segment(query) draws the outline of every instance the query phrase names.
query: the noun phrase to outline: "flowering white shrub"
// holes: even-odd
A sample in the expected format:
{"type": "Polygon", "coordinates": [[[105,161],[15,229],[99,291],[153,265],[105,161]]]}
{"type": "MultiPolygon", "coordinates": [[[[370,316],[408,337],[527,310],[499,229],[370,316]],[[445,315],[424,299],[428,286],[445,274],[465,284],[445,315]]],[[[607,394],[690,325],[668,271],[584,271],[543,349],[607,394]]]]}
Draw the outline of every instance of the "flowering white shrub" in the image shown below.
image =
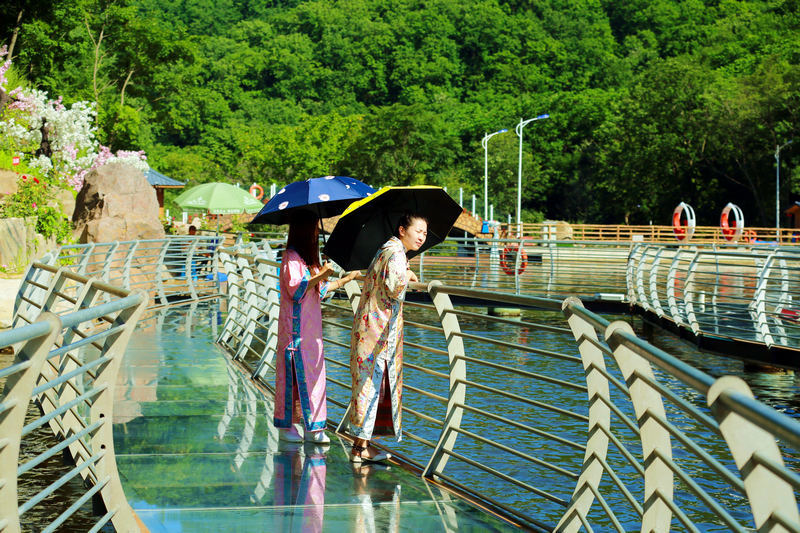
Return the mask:
{"type": "MultiPolygon", "coordinates": [[[[68,107],[63,105],[61,96],[56,100],[49,100],[46,91],[17,87],[10,91],[6,88],[7,80],[5,75],[12,61],[7,60],[0,69],[0,89],[7,92],[11,100],[5,109],[0,109],[0,136],[4,136],[16,151],[30,154],[28,164],[42,171],[53,181],[68,185],[77,191],[82,187],[85,175],[90,171],[112,161],[120,161],[145,171],[148,167],[145,153],[141,151],[119,151],[114,155],[108,147],[100,144],[96,138],[96,111],[94,102],[79,101],[68,107]],[[49,150],[44,150],[43,141],[49,142],[49,150]]],[[[8,53],[4,45],[0,50],[0,60],[8,53]]]]}

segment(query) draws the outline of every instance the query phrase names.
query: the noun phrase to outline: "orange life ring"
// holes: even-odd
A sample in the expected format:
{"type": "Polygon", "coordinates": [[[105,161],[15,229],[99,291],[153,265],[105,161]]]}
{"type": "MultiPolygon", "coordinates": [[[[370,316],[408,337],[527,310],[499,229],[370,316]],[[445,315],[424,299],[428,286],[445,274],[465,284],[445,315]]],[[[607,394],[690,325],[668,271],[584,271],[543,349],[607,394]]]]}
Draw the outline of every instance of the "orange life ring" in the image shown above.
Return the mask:
{"type": "Polygon", "coordinates": [[[753,230],[749,230],[745,233],[746,237],[746,240],[750,243],[755,243],[757,239],[757,235],[755,231],[753,230]]]}
{"type": "Polygon", "coordinates": [[[736,233],[736,224],[735,220],[730,222],[728,212],[723,212],[721,216],[720,223],[721,228],[723,236],[726,240],[731,241],[736,233]]]}
{"type": "Polygon", "coordinates": [[[254,183],[249,189],[250,194],[256,198],[256,199],[261,200],[264,194],[264,192],[263,188],[259,185],[254,183]]]}
{"type": "Polygon", "coordinates": [[[680,220],[681,216],[681,212],[674,212],[673,215],[673,219],[672,221],[674,234],[679,241],[684,239],[686,228],[682,225],[680,220]]]}
{"type": "Polygon", "coordinates": [[[500,257],[500,266],[507,275],[515,275],[516,259],[517,253],[520,252],[519,267],[517,272],[520,276],[524,271],[527,265],[527,254],[524,249],[519,247],[516,245],[507,245],[502,251],[500,257]]]}
{"type": "Polygon", "coordinates": [[[696,221],[694,211],[689,205],[683,202],[680,202],[673,211],[672,220],[672,226],[674,234],[677,240],[683,242],[689,242],[695,233],[696,221]],[[686,218],[686,224],[681,224],[681,217],[685,214],[686,218]]]}
{"type": "Polygon", "coordinates": [[[728,203],[722,211],[720,218],[720,224],[722,235],[725,240],[730,242],[739,240],[743,233],[744,229],[744,217],[740,208],[732,203],[728,203]],[[733,214],[733,218],[731,218],[730,214],[733,214]]]}

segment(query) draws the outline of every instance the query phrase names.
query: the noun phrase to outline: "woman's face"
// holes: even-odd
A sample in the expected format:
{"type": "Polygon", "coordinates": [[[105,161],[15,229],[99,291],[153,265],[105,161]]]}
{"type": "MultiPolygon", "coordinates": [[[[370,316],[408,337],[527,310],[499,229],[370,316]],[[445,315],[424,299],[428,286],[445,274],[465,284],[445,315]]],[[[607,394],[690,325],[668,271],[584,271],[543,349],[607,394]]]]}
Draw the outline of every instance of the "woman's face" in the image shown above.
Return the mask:
{"type": "Polygon", "coordinates": [[[417,251],[424,244],[427,236],[427,223],[422,219],[418,219],[414,218],[408,227],[399,227],[399,237],[404,246],[407,251],[417,251]]]}

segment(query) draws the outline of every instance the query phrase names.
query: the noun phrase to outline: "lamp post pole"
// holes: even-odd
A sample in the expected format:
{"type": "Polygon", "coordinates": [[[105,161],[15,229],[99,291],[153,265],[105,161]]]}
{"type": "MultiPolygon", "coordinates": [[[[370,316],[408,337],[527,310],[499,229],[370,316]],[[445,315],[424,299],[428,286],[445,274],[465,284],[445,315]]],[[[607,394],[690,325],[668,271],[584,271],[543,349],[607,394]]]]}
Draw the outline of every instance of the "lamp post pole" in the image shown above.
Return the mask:
{"type": "Polygon", "coordinates": [[[521,202],[522,180],[522,160],[523,138],[523,130],[524,126],[531,122],[549,118],[549,114],[543,114],[533,118],[525,120],[521,119],[515,130],[519,138],[519,154],[518,177],[517,206],[516,218],[518,239],[522,237],[521,214],[521,202]]]}
{"type": "Polygon", "coordinates": [[[484,149],[484,216],[484,220],[487,220],[488,212],[488,140],[495,135],[507,132],[507,129],[502,129],[490,134],[485,134],[481,142],[481,144],[484,149]]]}
{"type": "Polygon", "coordinates": [[[778,145],[774,154],[776,162],[776,242],[780,244],[780,219],[779,212],[780,208],[779,204],[780,180],[780,151],[785,147],[793,143],[793,140],[790,140],[782,145],[778,145]]]}

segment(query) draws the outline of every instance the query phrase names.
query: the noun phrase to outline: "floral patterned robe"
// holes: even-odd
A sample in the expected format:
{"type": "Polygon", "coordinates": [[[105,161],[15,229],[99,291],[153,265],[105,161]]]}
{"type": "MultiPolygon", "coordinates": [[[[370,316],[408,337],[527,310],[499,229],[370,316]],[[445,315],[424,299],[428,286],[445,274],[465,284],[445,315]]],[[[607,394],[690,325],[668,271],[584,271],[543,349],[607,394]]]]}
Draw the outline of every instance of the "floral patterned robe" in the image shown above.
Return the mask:
{"type": "Polygon", "coordinates": [[[279,428],[290,428],[293,421],[303,420],[306,431],[324,430],[327,416],[326,405],[326,375],[323,351],[321,311],[321,300],[326,294],[328,282],[321,282],[311,291],[306,291],[311,272],[298,253],[289,247],[283,255],[280,271],[280,302],[276,365],[276,385],[274,417],[274,425],[279,428]],[[293,399],[292,369],[294,369],[297,381],[296,396],[293,399]]]}
{"type": "Polygon", "coordinates": [[[392,237],[377,253],[369,268],[354,321],[351,339],[351,359],[350,364],[352,383],[350,422],[351,435],[368,440],[374,435],[395,435],[399,441],[402,437],[401,422],[403,339],[403,325],[402,310],[407,282],[408,262],[404,246],[398,238],[392,237]],[[388,390],[383,389],[384,373],[388,379],[388,390]]]}

